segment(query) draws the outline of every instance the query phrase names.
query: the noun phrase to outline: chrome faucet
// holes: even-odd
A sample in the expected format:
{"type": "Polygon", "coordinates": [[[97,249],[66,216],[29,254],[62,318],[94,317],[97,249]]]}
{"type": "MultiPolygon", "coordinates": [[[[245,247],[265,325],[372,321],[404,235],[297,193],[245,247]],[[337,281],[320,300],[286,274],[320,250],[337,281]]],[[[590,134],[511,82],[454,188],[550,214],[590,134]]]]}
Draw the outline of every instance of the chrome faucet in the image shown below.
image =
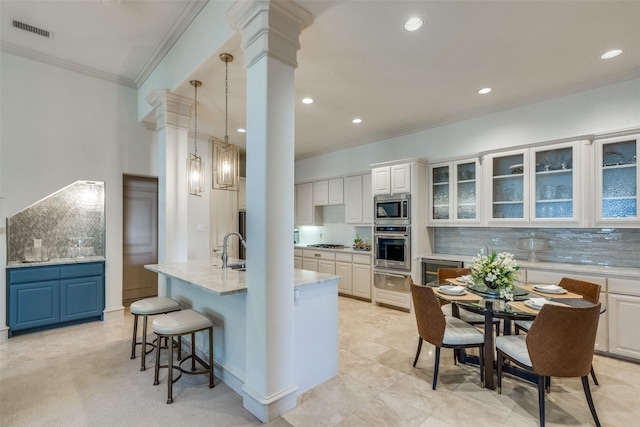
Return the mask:
{"type": "Polygon", "coordinates": [[[222,261],[222,267],[223,269],[227,268],[227,261],[228,257],[227,252],[227,241],[229,236],[233,235],[237,235],[239,238],[240,242],[245,248],[246,250],[246,243],[240,233],[235,231],[233,232],[229,232],[224,236],[223,241],[223,252],[221,257],[222,261]]]}

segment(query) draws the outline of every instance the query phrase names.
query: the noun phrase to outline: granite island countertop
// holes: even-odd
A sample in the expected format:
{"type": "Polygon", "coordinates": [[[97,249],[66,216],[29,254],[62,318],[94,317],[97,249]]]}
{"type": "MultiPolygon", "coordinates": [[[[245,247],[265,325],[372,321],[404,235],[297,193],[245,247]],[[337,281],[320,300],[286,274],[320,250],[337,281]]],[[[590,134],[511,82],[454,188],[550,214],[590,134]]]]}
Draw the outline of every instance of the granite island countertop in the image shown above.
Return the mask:
{"type": "MultiPolygon", "coordinates": [[[[222,296],[247,291],[246,278],[246,272],[229,268],[224,269],[219,265],[214,265],[215,261],[211,259],[195,259],[180,263],[166,264],[152,264],[143,266],[149,270],[173,278],[184,281],[208,291],[222,296]]],[[[294,269],[294,287],[299,288],[321,286],[341,278],[341,276],[304,270],[294,269]]],[[[229,259],[230,264],[242,261],[237,259],[229,259]]]]}

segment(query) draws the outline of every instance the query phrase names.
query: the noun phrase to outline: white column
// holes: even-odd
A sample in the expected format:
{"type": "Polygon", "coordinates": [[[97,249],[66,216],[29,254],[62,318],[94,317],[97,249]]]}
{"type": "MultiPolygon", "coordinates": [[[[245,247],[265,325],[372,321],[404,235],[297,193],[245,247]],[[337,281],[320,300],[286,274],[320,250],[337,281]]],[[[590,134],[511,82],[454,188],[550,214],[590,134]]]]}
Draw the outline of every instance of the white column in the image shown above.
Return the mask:
{"type": "MultiPolygon", "coordinates": [[[[188,249],[187,230],[188,222],[187,211],[188,193],[187,180],[188,134],[192,101],[187,98],[176,95],[166,90],[156,90],[147,96],[146,101],[155,108],[155,115],[157,126],[159,145],[158,236],[158,255],[160,263],[183,262],[187,260],[188,249]]],[[[159,293],[164,294],[161,281],[159,293]]]]}
{"type": "Polygon", "coordinates": [[[291,241],[294,219],[294,70],[297,66],[296,54],[299,49],[299,34],[311,21],[311,15],[294,2],[257,0],[236,2],[228,13],[229,20],[241,33],[247,76],[247,225],[247,247],[246,372],[243,401],[244,406],[265,423],[296,407],[297,394],[295,381],[293,247],[291,241]]]}

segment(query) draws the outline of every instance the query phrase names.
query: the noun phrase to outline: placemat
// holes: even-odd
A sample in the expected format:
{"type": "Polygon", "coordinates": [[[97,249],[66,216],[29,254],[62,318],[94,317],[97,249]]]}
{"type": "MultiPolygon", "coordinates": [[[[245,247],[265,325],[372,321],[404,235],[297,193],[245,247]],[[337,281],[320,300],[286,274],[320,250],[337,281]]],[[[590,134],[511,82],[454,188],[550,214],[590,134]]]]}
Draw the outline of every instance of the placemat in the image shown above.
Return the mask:
{"type": "Polygon", "coordinates": [[[583,299],[582,295],[567,291],[567,292],[562,294],[543,292],[539,290],[535,289],[533,285],[519,285],[519,287],[528,291],[534,293],[546,296],[550,298],[556,299],[565,298],[574,298],[583,299]]]}
{"type": "Polygon", "coordinates": [[[539,310],[534,309],[528,306],[523,302],[519,301],[512,301],[508,303],[509,305],[512,309],[513,310],[517,312],[521,312],[533,314],[538,314],[539,310]]]}
{"type": "Polygon", "coordinates": [[[434,292],[442,299],[450,301],[478,301],[482,299],[481,297],[477,295],[470,292],[466,292],[466,294],[462,295],[451,295],[440,292],[437,288],[434,288],[434,292]]]}

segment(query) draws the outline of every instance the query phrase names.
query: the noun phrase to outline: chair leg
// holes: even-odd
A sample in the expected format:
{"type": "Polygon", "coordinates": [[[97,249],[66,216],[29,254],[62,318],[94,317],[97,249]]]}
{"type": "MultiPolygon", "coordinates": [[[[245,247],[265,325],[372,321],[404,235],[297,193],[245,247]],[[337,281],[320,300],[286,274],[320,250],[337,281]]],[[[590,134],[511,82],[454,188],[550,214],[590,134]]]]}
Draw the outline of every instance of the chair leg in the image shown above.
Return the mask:
{"type": "Polygon", "coordinates": [[[159,383],[159,376],[160,354],[161,348],[162,346],[160,344],[162,336],[157,335],[156,355],[155,368],[154,381],[153,385],[158,385],[159,383]]]}
{"type": "Polygon", "coordinates": [[[586,376],[581,377],[582,381],[583,388],[585,393],[590,410],[596,426],[599,427],[601,426],[595,408],[591,394],[589,385],[588,376],[584,375],[586,376]]]}
{"type": "Polygon", "coordinates": [[[172,396],[173,374],[173,350],[174,350],[173,346],[174,344],[172,335],[168,339],[169,343],[168,344],[169,348],[168,361],[168,377],[167,381],[168,387],[168,395],[167,404],[172,404],[172,396]]]}
{"type": "Polygon", "coordinates": [[[595,385],[599,386],[599,384],[594,370],[593,365],[591,365],[590,372],[592,378],[595,385]]]}
{"type": "Polygon", "coordinates": [[[436,387],[438,375],[439,366],[440,352],[440,347],[436,346],[435,360],[434,371],[433,381],[432,388],[434,390],[436,390],[436,387]]]}
{"type": "Polygon", "coordinates": [[[419,358],[423,341],[423,340],[420,336],[419,338],[417,350],[417,351],[414,362],[413,363],[413,367],[415,367],[419,358]]]}
{"type": "Polygon", "coordinates": [[[137,336],[138,318],[138,314],[134,315],[133,333],[132,344],[131,355],[130,359],[135,359],[135,353],[137,336]]]}
{"type": "Polygon", "coordinates": [[[538,391],[539,409],[539,413],[540,427],[545,427],[545,395],[546,377],[542,376],[538,376],[538,391]]]}
{"type": "Polygon", "coordinates": [[[504,362],[504,357],[501,351],[499,349],[497,352],[497,378],[498,384],[497,382],[498,393],[501,394],[502,388],[502,366],[504,362]]]}
{"type": "Polygon", "coordinates": [[[484,346],[480,346],[479,349],[479,353],[480,371],[481,387],[483,388],[485,387],[484,366],[484,355],[483,357],[484,351],[484,346]]]}
{"type": "Polygon", "coordinates": [[[191,333],[191,356],[192,354],[191,361],[191,370],[192,372],[196,370],[196,366],[195,364],[196,360],[195,356],[196,354],[195,337],[195,333],[191,333]]]}
{"type": "Polygon", "coordinates": [[[210,381],[209,388],[213,388],[214,386],[214,365],[213,344],[213,328],[209,328],[209,353],[210,381]]]}
{"type": "Polygon", "coordinates": [[[143,319],[142,344],[141,351],[141,366],[140,371],[144,371],[146,368],[146,358],[147,350],[146,346],[147,338],[147,322],[148,316],[144,314],[143,319]]]}

